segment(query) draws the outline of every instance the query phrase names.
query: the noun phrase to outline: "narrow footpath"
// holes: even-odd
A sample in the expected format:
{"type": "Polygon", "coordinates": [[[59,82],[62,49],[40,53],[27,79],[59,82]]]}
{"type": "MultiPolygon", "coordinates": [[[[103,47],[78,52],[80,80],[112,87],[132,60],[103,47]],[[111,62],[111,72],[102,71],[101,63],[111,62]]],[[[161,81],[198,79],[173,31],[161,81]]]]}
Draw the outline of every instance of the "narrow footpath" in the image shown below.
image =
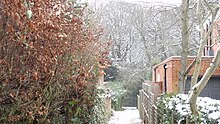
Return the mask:
{"type": "Polygon", "coordinates": [[[111,117],[109,122],[107,123],[110,124],[142,124],[142,120],[140,118],[139,113],[136,107],[123,107],[124,110],[122,111],[115,111],[113,112],[113,116],[111,117]]]}

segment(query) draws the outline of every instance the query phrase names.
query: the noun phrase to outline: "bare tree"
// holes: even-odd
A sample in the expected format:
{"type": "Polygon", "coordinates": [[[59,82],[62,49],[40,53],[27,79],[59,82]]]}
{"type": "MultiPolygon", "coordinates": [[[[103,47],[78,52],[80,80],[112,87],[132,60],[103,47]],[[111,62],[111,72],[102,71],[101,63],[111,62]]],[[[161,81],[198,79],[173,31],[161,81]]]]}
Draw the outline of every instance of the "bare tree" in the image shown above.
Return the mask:
{"type": "Polygon", "coordinates": [[[186,76],[185,77],[184,73],[187,68],[187,64],[188,50],[189,35],[188,22],[189,0],[182,0],[182,20],[181,18],[182,24],[182,33],[181,31],[182,37],[182,44],[181,61],[181,68],[179,74],[179,81],[178,85],[179,93],[183,93],[185,88],[186,76]]]}
{"type": "Polygon", "coordinates": [[[200,29],[201,33],[200,45],[197,53],[195,67],[192,80],[191,83],[192,88],[190,94],[190,107],[193,115],[198,115],[198,113],[196,103],[197,98],[208,82],[208,81],[212,75],[215,70],[217,66],[220,61],[220,49],[218,49],[217,53],[214,58],[212,62],[199,82],[197,84],[197,81],[201,64],[202,53],[206,43],[208,36],[210,33],[213,27],[217,12],[218,12],[219,8],[218,6],[216,7],[211,7],[208,2],[207,0],[198,0],[197,5],[197,15],[200,29]],[[205,33],[204,24],[209,17],[211,17],[211,24],[209,28],[207,33],[205,33]],[[208,8],[209,12],[203,19],[201,13],[201,11],[204,4],[207,8],[208,8]]]}
{"type": "Polygon", "coordinates": [[[125,75],[132,78],[127,78],[129,82],[135,76],[145,73],[141,78],[150,80],[151,74],[151,67],[156,64],[165,59],[173,55],[180,55],[181,43],[181,38],[180,36],[181,32],[180,28],[181,24],[181,18],[179,17],[180,7],[173,5],[165,4],[167,5],[155,4],[150,4],[146,3],[142,4],[137,4],[122,2],[112,1],[114,2],[107,3],[104,7],[100,9],[102,15],[102,21],[104,28],[105,37],[112,40],[112,46],[110,52],[110,58],[115,65],[120,68],[127,68],[131,73],[130,76],[125,75]],[[130,67],[134,67],[134,66],[139,68],[133,69],[128,69],[130,67]]]}

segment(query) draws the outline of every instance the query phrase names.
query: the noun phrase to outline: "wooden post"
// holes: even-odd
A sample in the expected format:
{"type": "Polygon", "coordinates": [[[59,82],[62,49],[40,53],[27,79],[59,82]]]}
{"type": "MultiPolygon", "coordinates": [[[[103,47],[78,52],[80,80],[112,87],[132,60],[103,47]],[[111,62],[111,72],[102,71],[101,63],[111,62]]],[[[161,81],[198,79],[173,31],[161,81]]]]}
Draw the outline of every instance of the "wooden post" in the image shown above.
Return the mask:
{"type": "Polygon", "coordinates": [[[174,120],[173,111],[171,114],[171,124],[173,124],[174,120]]]}
{"type": "Polygon", "coordinates": [[[153,120],[154,124],[157,124],[157,108],[154,104],[153,106],[153,110],[154,114],[153,118],[155,118],[153,120]]]}
{"type": "Polygon", "coordinates": [[[150,93],[150,97],[151,96],[149,101],[150,103],[149,109],[150,117],[150,123],[153,124],[153,111],[154,99],[154,95],[151,91],[150,93]]]}
{"type": "Polygon", "coordinates": [[[141,113],[142,109],[141,105],[142,103],[142,99],[141,90],[139,90],[140,101],[139,110],[140,117],[142,120],[142,114],[141,116],[142,111],[141,113]]]}
{"type": "Polygon", "coordinates": [[[137,95],[137,108],[140,112],[140,97],[141,96],[137,95]]]}
{"type": "Polygon", "coordinates": [[[186,118],[186,124],[189,124],[189,119],[187,115],[186,118]]]}
{"type": "Polygon", "coordinates": [[[143,91],[141,90],[139,90],[140,98],[140,113],[141,119],[144,119],[144,114],[143,101],[143,91]]]}

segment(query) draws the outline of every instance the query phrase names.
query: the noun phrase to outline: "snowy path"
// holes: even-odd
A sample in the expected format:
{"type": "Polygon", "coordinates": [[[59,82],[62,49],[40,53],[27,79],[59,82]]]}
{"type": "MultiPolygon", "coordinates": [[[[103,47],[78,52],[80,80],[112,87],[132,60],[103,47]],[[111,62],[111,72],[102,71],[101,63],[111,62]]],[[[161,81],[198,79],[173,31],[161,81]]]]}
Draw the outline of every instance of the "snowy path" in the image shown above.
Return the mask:
{"type": "Polygon", "coordinates": [[[137,111],[136,107],[122,107],[126,110],[122,111],[115,111],[113,112],[113,116],[111,117],[109,122],[107,123],[110,124],[143,124],[140,122],[142,122],[140,118],[138,110],[137,111]]]}

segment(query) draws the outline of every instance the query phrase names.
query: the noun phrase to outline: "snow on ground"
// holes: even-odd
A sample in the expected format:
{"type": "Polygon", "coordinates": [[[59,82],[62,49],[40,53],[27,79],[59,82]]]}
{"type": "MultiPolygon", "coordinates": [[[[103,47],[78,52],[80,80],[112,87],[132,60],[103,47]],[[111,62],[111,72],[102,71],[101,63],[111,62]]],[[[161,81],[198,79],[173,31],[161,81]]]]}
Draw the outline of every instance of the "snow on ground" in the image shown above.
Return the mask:
{"type": "Polygon", "coordinates": [[[137,111],[136,107],[124,107],[122,108],[126,110],[122,111],[113,111],[113,116],[111,117],[109,122],[107,123],[110,124],[142,124],[142,120],[140,118],[138,110],[137,111]]]}

